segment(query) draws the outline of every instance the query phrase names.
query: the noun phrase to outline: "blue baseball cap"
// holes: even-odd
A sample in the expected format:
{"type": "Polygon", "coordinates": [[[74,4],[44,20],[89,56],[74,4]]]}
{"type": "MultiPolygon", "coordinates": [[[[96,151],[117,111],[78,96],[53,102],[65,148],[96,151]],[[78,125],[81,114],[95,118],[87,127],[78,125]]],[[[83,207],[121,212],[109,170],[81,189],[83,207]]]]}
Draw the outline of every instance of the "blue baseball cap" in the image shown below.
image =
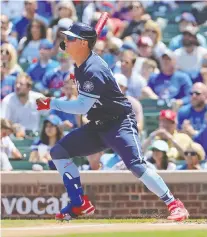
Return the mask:
{"type": "Polygon", "coordinates": [[[61,125],[63,121],[60,119],[61,118],[56,115],[50,114],[52,115],[50,115],[43,121],[46,122],[48,121],[55,126],[57,126],[61,125]]]}
{"type": "Polygon", "coordinates": [[[89,25],[80,22],[76,22],[69,26],[68,30],[64,31],[61,31],[62,34],[74,37],[79,39],[86,40],[96,40],[97,36],[95,29],[89,25]]]}
{"type": "Polygon", "coordinates": [[[40,42],[39,49],[52,49],[53,48],[53,44],[48,40],[46,39],[44,39],[40,42]]]}
{"type": "Polygon", "coordinates": [[[125,41],[122,46],[120,50],[121,50],[121,52],[125,51],[126,50],[131,50],[135,53],[139,52],[138,51],[137,45],[132,41],[125,41]]]}

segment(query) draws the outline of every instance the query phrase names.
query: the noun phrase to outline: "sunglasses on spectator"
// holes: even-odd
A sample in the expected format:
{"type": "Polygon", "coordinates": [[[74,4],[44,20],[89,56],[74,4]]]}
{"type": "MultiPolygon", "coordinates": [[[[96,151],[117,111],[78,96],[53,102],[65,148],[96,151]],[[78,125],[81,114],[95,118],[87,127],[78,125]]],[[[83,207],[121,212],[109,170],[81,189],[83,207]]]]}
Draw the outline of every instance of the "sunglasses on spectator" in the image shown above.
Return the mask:
{"type": "Polygon", "coordinates": [[[188,151],[184,152],[184,155],[187,156],[196,156],[198,154],[196,152],[192,151],[188,151]]]}
{"type": "Polygon", "coordinates": [[[195,94],[197,96],[201,94],[202,93],[197,91],[194,91],[190,92],[190,94],[191,96],[195,94]]]}
{"type": "Polygon", "coordinates": [[[1,50],[1,54],[4,55],[10,55],[8,50],[1,50]]]}

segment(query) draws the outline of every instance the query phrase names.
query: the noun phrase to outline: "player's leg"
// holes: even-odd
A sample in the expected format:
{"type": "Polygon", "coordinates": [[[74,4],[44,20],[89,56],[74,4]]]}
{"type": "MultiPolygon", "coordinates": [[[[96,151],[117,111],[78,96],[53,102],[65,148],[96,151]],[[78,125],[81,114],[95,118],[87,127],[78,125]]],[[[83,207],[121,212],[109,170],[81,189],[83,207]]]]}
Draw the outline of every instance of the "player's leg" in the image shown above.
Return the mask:
{"type": "Polygon", "coordinates": [[[128,116],[124,121],[120,123],[115,126],[109,131],[105,133],[102,133],[102,138],[105,143],[112,148],[115,152],[121,156],[125,164],[130,171],[145,184],[148,189],[157,195],[160,199],[164,201],[168,207],[168,208],[171,213],[169,219],[176,220],[182,220],[188,218],[188,213],[183,204],[178,200],[176,200],[163,180],[154,170],[148,168],[142,154],[141,148],[139,140],[137,127],[136,122],[133,116],[132,117],[128,116]]]}
{"type": "Polygon", "coordinates": [[[84,196],[83,191],[81,184],[79,171],[77,167],[73,162],[71,158],[79,156],[85,156],[99,151],[106,148],[105,147],[97,134],[94,130],[90,129],[88,125],[87,125],[75,130],[68,134],[57,143],[51,150],[51,156],[56,167],[62,178],[71,202],[66,207],[62,209],[60,213],[57,217],[59,219],[63,219],[70,218],[70,216],[74,217],[80,215],[84,212],[84,214],[89,214],[94,212],[94,208],[88,200],[86,196],[84,196]],[[65,217],[65,214],[70,214],[65,217]]]}

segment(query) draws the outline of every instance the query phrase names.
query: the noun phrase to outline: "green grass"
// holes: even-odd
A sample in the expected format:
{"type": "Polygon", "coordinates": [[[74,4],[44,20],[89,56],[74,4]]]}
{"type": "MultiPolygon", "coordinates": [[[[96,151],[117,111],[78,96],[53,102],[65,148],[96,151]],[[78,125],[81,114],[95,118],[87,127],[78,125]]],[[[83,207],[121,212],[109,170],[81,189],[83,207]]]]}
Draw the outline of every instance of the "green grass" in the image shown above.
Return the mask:
{"type": "MultiPolygon", "coordinates": [[[[6,220],[1,220],[1,226],[2,228],[17,227],[27,227],[38,226],[42,226],[46,224],[54,224],[58,223],[54,220],[35,219],[31,220],[25,219],[18,220],[4,219],[6,220]]],[[[166,220],[154,219],[80,219],[76,220],[73,220],[72,223],[92,223],[97,224],[101,223],[101,224],[120,223],[155,223],[159,222],[159,223],[163,221],[163,222],[167,222],[166,220]]],[[[201,219],[196,219],[198,220],[193,219],[192,220],[188,220],[185,222],[189,223],[193,222],[193,223],[197,222],[198,223],[203,223],[207,224],[207,220],[201,219]]]]}
{"type": "MultiPolygon", "coordinates": [[[[54,237],[69,237],[67,236],[74,237],[142,237],[140,236],[147,237],[205,237],[207,236],[207,232],[205,231],[200,231],[202,230],[196,231],[197,230],[193,231],[192,230],[190,231],[168,231],[144,232],[130,232],[132,233],[127,232],[117,233],[119,232],[109,233],[100,233],[82,234],[72,234],[58,235],[54,237]]],[[[42,237],[44,237],[43,235],[42,237]]]]}

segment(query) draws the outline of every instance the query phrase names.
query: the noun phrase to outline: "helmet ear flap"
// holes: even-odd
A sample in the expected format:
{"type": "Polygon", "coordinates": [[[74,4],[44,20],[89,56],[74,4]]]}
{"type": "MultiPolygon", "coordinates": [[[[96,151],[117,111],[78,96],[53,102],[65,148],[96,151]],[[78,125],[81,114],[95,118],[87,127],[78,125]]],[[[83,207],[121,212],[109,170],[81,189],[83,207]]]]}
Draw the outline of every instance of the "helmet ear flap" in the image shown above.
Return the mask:
{"type": "Polygon", "coordinates": [[[66,48],[65,43],[66,42],[62,41],[59,46],[60,46],[61,50],[63,50],[63,52],[66,48]]]}

